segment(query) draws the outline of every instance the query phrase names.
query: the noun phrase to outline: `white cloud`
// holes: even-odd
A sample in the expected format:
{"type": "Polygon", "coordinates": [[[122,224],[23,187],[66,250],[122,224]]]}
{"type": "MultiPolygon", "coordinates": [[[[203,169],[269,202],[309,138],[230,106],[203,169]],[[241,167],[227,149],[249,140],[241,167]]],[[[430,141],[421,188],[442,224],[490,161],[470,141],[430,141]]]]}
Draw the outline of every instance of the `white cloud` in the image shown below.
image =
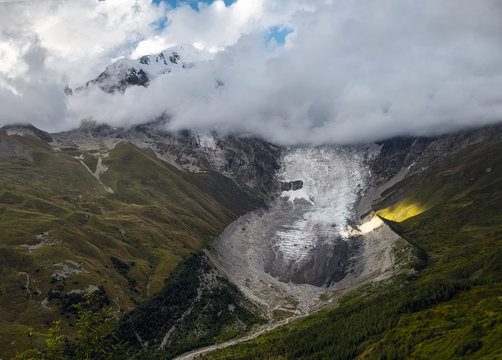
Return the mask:
{"type": "MultiPolygon", "coordinates": [[[[71,3],[59,0],[52,17],[31,22],[30,27],[39,30],[9,38],[35,37],[46,52],[44,66],[60,76],[59,67],[85,74],[121,53],[137,55],[154,52],[175,43],[188,42],[206,49],[222,49],[213,60],[190,71],[160,77],[147,88],[129,88],[124,95],[107,95],[97,90],[85,95],[54,102],[63,109],[58,113],[42,107],[43,111],[53,114],[52,130],[75,124],[82,118],[91,116],[98,120],[115,124],[131,124],[149,120],[164,112],[172,113],[171,127],[215,128],[222,132],[246,132],[284,143],[362,142],[402,134],[420,135],[437,133],[468,125],[482,124],[502,119],[502,46],[500,42],[502,7],[500,1],[445,0],[441,1],[383,0],[377,2],[331,1],[240,0],[226,8],[221,1],[202,7],[198,13],[186,5],[169,11],[138,0],[143,5],[140,23],[132,15],[133,1],[126,1],[127,10],[110,7],[105,10],[85,5],[83,0],[71,4],[83,18],[71,27],[73,33],[84,32],[73,47],[69,34],[55,36],[56,29],[68,29],[58,14],[71,3]],[[265,47],[263,41],[267,29],[275,24],[293,29],[284,47],[265,47]],[[169,18],[164,31],[156,33],[154,22],[166,14],[169,18]],[[90,23],[102,30],[111,32],[100,39],[99,31],[85,31],[90,23]],[[216,79],[223,81],[225,86],[215,87],[216,79]],[[77,57],[70,49],[81,52],[77,57]],[[65,55],[70,65],[64,65],[65,55]]],[[[29,50],[18,45],[15,51],[2,40],[0,50],[8,55],[10,65],[22,58],[27,75],[36,62],[36,56],[25,58],[29,50]]],[[[27,85],[0,74],[3,83],[27,92],[27,85]]],[[[32,73],[27,77],[41,86],[46,85],[32,73]]],[[[9,111],[13,117],[17,110],[11,106],[9,111]]]]}
{"type": "Polygon", "coordinates": [[[198,48],[210,50],[221,49],[236,42],[242,34],[256,28],[254,23],[258,22],[263,12],[263,0],[240,0],[227,8],[222,0],[217,0],[210,4],[200,3],[197,11],[187,4],[170,10],[167,14],[167,26],[161,34],[152,39],[146,39],[139,44],[133,55],[138,57],[146,49],[155,52],[159,52],[167,47],[173,46],[180,43],[197,44],[198,48]]]}
{"type": "Polygon", "coordinates": [[[313,11],[317,6],[318,0],[308,2],[296,0],[287,1],[267,0],[240,0],[227,7],[222,0],[217,0],[210,4],[199,3],[199,7],[197,11],[187,4],[167,11],[167,25],[163,31],[154,37],[142,40],[131,56],[136,57],[149,53],[159,52],[168,47],[181,43],[196,45],[200,49],[204,49],[216,52],[236,43],[242,35],[264,30],[271,26],[280,25],[286,26],[290,24],[293,15],[300,10],[305,10],[313,11]]]}
{"type": "Polygon", "coordinates": [[[26,67],[21,58],[24,51],[35,41],[48,51],[44,65],[49,69],[55,71],[62,77],[64,77],[73,85],[82,83],[97,75],[112,59],[128,53],[137,42],[154,35],[157,20],[164,16],[166,9],[162,6],[156,6],[149,0],[108,0],[104,1],[92,0],[43,0],[39,1],[0,3],[0,49],[7,48],[10,53],[18,53],[14,61],[10,55],[11,71],[19,71],[26,67]]]}
{"type": "Polygon", "coordinates": [[[163,50],[177,44],[170,43],[167,42],[165,38],[161,37],[158,35],[154,35],[154,36],[141,41],[137,46],[132,53],[130,57],[136,59],[144,55],[159,53],[163,50]]]}

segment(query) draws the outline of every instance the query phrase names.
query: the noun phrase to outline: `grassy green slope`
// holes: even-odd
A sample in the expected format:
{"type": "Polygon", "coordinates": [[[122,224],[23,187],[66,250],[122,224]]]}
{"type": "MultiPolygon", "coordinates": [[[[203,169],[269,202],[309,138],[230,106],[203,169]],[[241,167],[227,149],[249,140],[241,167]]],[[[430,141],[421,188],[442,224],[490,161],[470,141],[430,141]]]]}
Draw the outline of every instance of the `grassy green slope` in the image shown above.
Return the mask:
{"type": "Polygon", "coordinates": [[[302,359],[458,359],[462,358],[481,359],[502,359],[502,167],[502,143],[485,145],[479,143],[434,168],[428,169],[396,185],[386,193],[387,199],[378,205],[377,210],[395,230],[416,247],[417,260],[413,263],[415,270],[408,275],[403,274],[386,283],[368,286],[343,298],[338,309],[318,313],[248,342],[206,355],[207,359],[302,359]]]}
{"type": "Polygon", "coordinates": [[[0,149],[11,149],[0,156],[0,354],[8,356],[25,345],[18,340],[23,330],[30,326],[43,332],[54,319],[64,318],[64,331],[70,331],[74,318],[72,312],[64,312],[65,306],[76,299],[68,293],[90,286],[103,287],[110,303],[116,310],[127,311],[163,287],[164,281],[184,256],[198,249],[238,216],[260,205],[261,200],[245,192],[232,181],[216,173],[210,172],[196,174],[182,172],[127,143],[120,143],[106,156],[73,149],[55,150],[36,137],[11,135],[0,130],[0,149]],[[98,181],[76,156],[80,157],[93,172],[96,168],[98,156],[107,169],[98,181]]]}

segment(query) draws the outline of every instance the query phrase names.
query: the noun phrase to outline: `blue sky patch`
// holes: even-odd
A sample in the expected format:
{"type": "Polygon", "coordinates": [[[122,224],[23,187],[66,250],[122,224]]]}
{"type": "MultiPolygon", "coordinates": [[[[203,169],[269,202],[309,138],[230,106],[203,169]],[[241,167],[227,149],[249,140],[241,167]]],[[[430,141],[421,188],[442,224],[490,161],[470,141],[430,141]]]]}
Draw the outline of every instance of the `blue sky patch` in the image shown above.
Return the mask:
{"type": "MultiPolygon", "coordinates": [[[[152,0],[152,2],[158,4],[162,2],[163,2],[169,5],[173,8],[180,6],[184,4],[189,4],[194,10],[198,11],[198,4],[201,3],[210,4],[214,2],[214,0],[152,0]]],[[[224,0],[225,6],[229,6],[238,0],[224,0]]]]}
{"type": "Polygon", "coordinates": [[[274,40],[280,45],[284,45],[285,41],[287,35],[293,32],[293,29],[291,28],[286,27],[277,25],[272,27],[268,29],[268,33],[265,39],[266,44],[269,44],[272,39],[276,39],[274,40]]]}

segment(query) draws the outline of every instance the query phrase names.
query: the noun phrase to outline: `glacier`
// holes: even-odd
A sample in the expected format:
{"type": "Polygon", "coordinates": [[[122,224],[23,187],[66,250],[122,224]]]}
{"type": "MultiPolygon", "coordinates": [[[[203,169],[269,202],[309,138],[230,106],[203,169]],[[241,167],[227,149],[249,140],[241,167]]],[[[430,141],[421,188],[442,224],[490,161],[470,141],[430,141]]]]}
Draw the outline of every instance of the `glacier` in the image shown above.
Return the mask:
{"type": "Polygon", "coordinates": [[[290,150],[283,156],[281,171],[278,175],[281,180],[285,182],[300,180],[304,183],[302,189],[283,191],[281,197],[286,199],[293,204],[304,201],[308,204],[300,205],[302,209],[302,217],[290,224],[286,223],[282,225],[283,230],[278,231],[271,240],[277,256],[290,261],[300,261],[308,257],[310,251],[326,242],[332,242],[336,239],[342,239],[347,240],[349,235],[347,228],[349,219],[353,218],[353,208],[365,185],[369,176],[369,171],[365,165],[368,157],[372,152],[368,149],[361,149],[342,147],[301,147],[290,150]]]}
{"type": "Polygon", "coordinates": [[[216,267],[228,276],[250,299],[262,304],[272,315],[279,310],[299,314],[309,312],[319,303],[320,295],[329,290],[338,289],[342,290],[376,277],[388,276],[393,263],[392,247],[398,236],[382,223],[375,223],[370,219],[361,219],[357,209],[360,202],[367,192],[371,176],[369,163],[379,153],[380,147],[376,145],[363,146],[300,146],[288,148],[282,151],[280,168],[276,174],[278,183],[304,184],[300,186],[284,186],[282,192],[267,207],[245,215],[233,223],[218,237],[214,240],[206,253],[216,267]],[[368,222],[374,225],[362,231],[359,227],[368,222]]]}

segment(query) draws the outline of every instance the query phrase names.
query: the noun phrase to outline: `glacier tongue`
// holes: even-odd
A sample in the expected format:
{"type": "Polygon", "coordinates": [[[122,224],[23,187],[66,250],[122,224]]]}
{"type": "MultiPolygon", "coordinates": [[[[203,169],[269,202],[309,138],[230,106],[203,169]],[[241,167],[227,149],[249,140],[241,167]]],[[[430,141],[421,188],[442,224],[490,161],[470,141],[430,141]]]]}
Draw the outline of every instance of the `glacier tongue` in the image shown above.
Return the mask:
{"type": "Polygon", "coordinates": [[[302,147],[290,149],[283,157],[281,171],[278,176],[284,182],[299,180],[303,181],[303,188],[296,190],[284,191],[280,196],[289,200],[293,207],[300,202],[304,201],[301,217],[290,224],[284,223],[271,240],[277,258],[287,262],[298,262],[306,259],[312,251],[326,243],[348,238],[347,223],[353,216],[353,208],[368,177],[368,171],[365,165],[365,160],[371,152],[352,147],[302,147]]]}

